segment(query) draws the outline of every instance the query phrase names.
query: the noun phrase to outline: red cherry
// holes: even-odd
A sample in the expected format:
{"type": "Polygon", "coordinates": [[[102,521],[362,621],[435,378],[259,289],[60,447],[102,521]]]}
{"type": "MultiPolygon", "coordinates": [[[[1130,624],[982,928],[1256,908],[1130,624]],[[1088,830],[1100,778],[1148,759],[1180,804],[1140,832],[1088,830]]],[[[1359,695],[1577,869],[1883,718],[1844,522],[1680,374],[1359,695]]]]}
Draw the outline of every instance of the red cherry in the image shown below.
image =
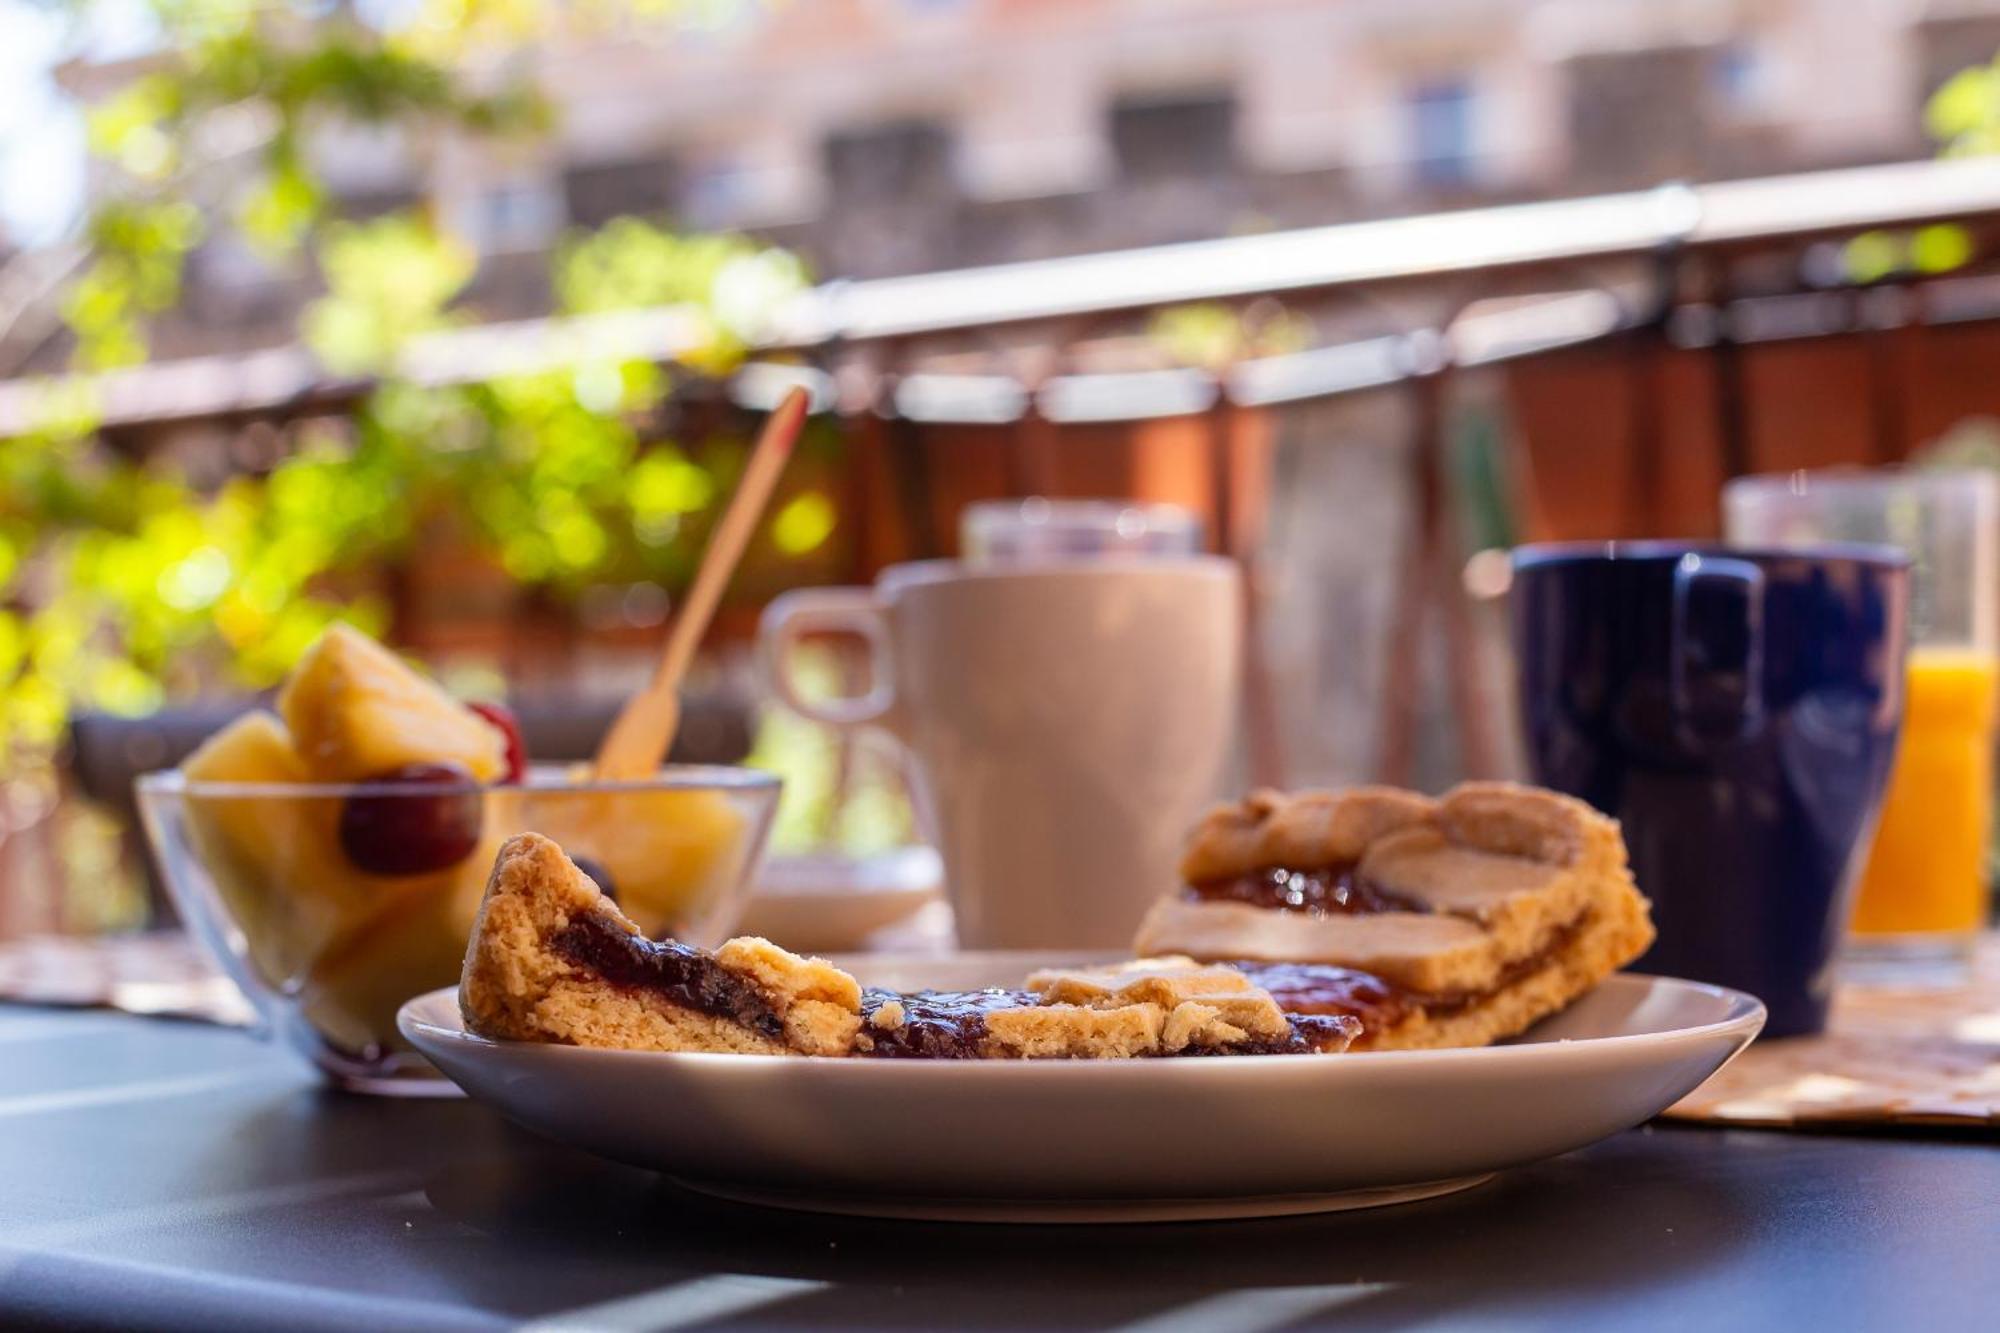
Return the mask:
{"type": "Polygon", "coordinates": [[[405,876],[437,872],[464,861],[479,844],[483,815],[482,795],[472,774],[460,765],[445,763],[416,763],[390,770],[369,780],[415,788],[432,785],[455,787],[459,790],[432,793],[418,790],[380,792],[349,796],[343,804],[338,825],[339,841],[349,860],[364,873],[386,876],[405,876]]]}
{"type": "Polygon", "coordinates": [[[470,703],[468,707],[501,733],[505,740],[505,754],[506,768],[503,781],[512,783],[521,781],[525,774],[527,763],[526,749],[516,715],[504,704],[483,701],[470,703]]]}

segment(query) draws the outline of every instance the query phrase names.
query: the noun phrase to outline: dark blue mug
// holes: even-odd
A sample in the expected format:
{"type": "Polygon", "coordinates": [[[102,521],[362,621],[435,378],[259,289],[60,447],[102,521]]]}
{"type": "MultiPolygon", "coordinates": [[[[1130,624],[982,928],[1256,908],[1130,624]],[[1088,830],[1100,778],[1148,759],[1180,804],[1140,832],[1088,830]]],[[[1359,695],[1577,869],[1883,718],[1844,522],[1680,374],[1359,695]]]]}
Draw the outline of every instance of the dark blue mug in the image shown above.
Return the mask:
{"type": "Polygon", "coordinates": [[[1887,783],[1903,711],[1909,561],[1892,547],[1830,545],[1778,551],[1642,542],[1531,546],[1515,551],[1511,600],[1524,737],[1536,782],[1579,797],[1622,822],[1639,888],[1652,900],[1659,939],[1635,967],[1732,986],[1760,996],[1769,1008],[1768,1036],[1796,1035],[1823,1029],[1832,983],[1832,966],[1887,783]]]}

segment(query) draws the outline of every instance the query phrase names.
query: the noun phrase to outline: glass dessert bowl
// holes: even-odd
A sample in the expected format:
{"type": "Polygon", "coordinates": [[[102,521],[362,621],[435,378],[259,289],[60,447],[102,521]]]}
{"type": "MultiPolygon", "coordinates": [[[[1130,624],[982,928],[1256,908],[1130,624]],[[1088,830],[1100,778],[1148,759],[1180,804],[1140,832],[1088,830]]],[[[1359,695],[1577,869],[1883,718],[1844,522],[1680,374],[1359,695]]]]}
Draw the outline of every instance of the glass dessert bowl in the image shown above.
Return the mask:
{"type": "Polygon", "coordinates": [[[587,769],[529,765],[511,714],[498,705],[461,703],[366,635],[337,625],[306,653],[269,711],[250,711],[212,736],[175,771],[148,774],[137,783],[141,814],[163,878],[185,922],[248,995],[268,1027],[345,1086],[378,1091],[451,1091],[401,1039],[394,1017],[404,999],[456,981],[496,852],[507,838],[531,830],[555,840],[649,934],[714,945],[734,922],[765,845],[780,783],[768,773],[725,767],[667,767],[639,779],[597,780],[587,769]]]}
{"type": "Polygon", "coordinates": [[[330,784],[204,780],[179,770],[145,775],[137,788],[143,819],[166,885],[184,921],[249,997],[269,1031],[298,1049],[342,1086],[368,1091],[453,1093],[396,1032],[395,1014],[403,1000],[457,982],[479,903],[500,844],[529,830],[552,837],[648,933],[710,946],[721,941],[738,915],[765,843],[779,787],[776,777],[751,769],[673,766],[637,781],[594,781],[561,768],[535,767],[516,782],[490,785],[462,778],[330,784]]]}

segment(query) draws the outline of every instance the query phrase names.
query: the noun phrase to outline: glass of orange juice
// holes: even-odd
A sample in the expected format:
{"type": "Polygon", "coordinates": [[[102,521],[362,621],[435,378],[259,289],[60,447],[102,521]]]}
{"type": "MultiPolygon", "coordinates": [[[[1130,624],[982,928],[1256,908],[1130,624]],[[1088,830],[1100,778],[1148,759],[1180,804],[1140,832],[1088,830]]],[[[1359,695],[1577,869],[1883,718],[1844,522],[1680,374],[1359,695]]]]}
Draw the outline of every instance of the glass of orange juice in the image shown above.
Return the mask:
{"type": "Polygon", "coordinates": [[[1736,544],[1773,546],[1840,541],[1884,542],[1904,548],[1914,559],[1905,716],[1897,756],[1851,922],[1846,971],[1858,980],[1950,980],[1962,978],[1992,905],[1987,856],[1993,811],[1996,689],[2000,684],[2000,475],[1979,471],[1844,469],[1741,478],[1724,490],[1725,535],[1736,544]]]}

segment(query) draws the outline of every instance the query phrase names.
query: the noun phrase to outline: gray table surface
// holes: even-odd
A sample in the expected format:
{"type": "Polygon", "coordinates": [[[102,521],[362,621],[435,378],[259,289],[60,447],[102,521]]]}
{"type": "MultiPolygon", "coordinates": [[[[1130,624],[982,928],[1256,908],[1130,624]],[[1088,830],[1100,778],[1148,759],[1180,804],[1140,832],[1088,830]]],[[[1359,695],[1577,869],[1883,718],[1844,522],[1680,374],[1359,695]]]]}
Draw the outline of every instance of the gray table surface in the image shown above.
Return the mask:
{"type": "Polygon", "coordinates": [[[1842,1137],[1648,1126],[1451,1198],[1362,1213],[1269,1221],[1103,1228],[1006,1227],[877,1222],[773,1212],[707,1201],[650,1175],[544,1143],[468,1101],[395,1102],[328,1093],[285,1054],[239,1032],[176,1022],[0,1005],[0,1328],[137,1327],[152,1329],[659,1329],[693,1327],[1274,1329],[1330,1324],[1368,1328],[1968,1328],[2000,1325],[2000,1144],[1976,1140],[1842,1137]]]}

